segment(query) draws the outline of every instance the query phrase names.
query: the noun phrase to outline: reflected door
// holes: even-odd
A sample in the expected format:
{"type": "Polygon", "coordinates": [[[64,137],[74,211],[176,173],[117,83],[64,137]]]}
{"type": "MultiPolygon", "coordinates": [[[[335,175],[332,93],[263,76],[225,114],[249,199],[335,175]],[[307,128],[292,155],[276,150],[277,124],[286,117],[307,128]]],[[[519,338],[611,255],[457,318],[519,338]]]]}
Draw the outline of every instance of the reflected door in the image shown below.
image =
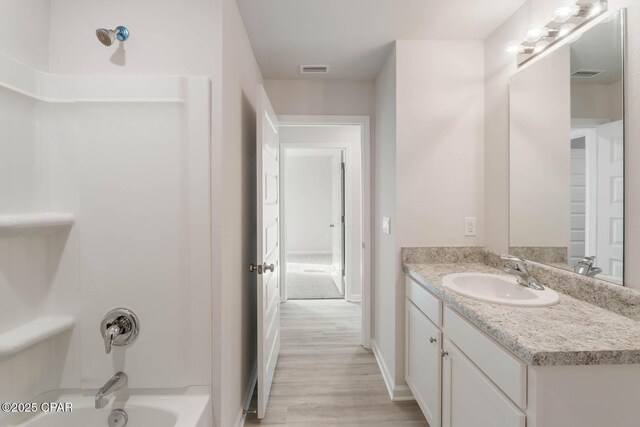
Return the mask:
{"type": "Polygon", "coordinates": [[[623,278],[623,238],[624,234],[623,225],[624,206],[623,201],[624,192],[623,121],[617,121],[598,126],[597,177],[598,184],[597,227],[596,264],[603,270],[603,274],[619,278],[623,278]]]}

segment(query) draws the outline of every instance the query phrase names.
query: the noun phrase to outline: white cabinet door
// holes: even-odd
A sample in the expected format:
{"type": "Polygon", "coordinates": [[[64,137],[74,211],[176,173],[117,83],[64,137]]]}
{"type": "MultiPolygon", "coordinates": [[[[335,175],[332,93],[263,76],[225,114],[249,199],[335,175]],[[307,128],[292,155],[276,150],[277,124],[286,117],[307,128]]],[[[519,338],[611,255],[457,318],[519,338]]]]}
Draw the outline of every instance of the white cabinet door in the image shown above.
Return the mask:
{"type": "Polygon", "coordinates": [[[440,427],[441,423],[441,332],[410,300],[406,300],[406,349],[405,353],[406,357],[405,370],[406,381],[426,418],[430,427],[440,427]]]}
{"type": "Polygon", "coordinates": [[[467,427],[471,426],[494,427],[525,427],[525,415],[494,385],[473,364],[469,359],[449,341],[445,340],[443,344],[444,353],[443,362],[443,406],[442,423],[443,427],[467,427]]]}

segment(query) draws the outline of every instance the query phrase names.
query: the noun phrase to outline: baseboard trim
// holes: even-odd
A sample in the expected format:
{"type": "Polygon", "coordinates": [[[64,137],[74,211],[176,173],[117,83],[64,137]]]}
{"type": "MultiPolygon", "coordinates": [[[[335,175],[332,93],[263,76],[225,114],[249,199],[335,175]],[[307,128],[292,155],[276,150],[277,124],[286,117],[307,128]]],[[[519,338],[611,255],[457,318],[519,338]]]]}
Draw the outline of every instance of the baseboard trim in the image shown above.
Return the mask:
{"type": "Polygon", "coordinates": [[[257,382],[257,363],[253,369],[249,388],[245,392],[243,403],[242,407],[240,409],[236,419],[235,427],[243,427],[246,420],[246,416],[247,414],[243,411],[249,409],[254,390],[256,386],[257,382]]]}
{"type": "Polygon", "coordinates": [[[349,302],[357,302],[361,303],[362,301],[362,295],[360,294],[356,295],[348,295],[346,299],[349,302]]]}
{"type": "Polygon", "coordinates": [[[398,386],[393,384],[393,379],[381,353],[376,341],[372,338],[371,343],[371,347],[384,380],[389,396],[392,401],[408,401],[415,400],[413,394],[407,385],[400,385],[398,386]]]}

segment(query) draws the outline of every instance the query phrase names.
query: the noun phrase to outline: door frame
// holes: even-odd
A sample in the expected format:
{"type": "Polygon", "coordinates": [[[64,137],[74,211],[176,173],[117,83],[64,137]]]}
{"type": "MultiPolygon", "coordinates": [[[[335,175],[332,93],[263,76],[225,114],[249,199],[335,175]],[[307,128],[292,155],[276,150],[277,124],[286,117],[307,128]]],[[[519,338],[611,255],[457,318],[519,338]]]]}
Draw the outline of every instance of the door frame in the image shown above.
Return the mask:
{"type": "MultiPolygon", "coordinates": [[[[371,349],[371,246],[372,242],[371,235],[371,157],[370,116],[364,116],[289,115],[279,115],[280,127],[323,126],[332,126],[351,125],[360,127],[361,199],[361,216],[360,220],[361,228],[361,278],[362,294],[361,298],[362,312],[362,347],[371,349]]],[[[281,261],[286,260],[285,225],[280,230],[281,271],[284,272],[286,265],[281,261]]],[[[282,216],[285,207],[283,184],[284,180],[282,173],[283,162],[281,162],[281,173],[280,188],[281,202],[280,207],[282,216]]],[[[319,148],[317,144],[311,144],[298,143],[295,147],[304,148],[319,148]]],[[[353,241],[352,251],[358,250],[358,243],[353,241]]],[[[281,152],[287,145],[286,143],[281,146],[281,152]]],[[[345,292],[346,299],[349,300],[349,294],[345,292]]],[[[326,148],[336,148],[327,144],[326,148]]],[[[281,289],[284,288],[284,282],[281,282],[281,289]]],[[[286,272],[279,278],[285,277],[286,272]]]]}

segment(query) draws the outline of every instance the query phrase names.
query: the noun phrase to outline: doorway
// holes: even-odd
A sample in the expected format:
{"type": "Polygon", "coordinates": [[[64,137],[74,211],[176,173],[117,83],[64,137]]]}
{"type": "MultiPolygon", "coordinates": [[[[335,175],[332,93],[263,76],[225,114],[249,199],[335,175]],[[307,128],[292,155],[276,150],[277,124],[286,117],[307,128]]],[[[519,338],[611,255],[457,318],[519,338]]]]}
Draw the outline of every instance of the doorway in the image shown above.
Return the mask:
{"type": "Polygon", "coordinates": [[[356,304],[360,313],[361,344],[366,348],[370,348],[370,334],[369,277],[370,243],[369,118],[360,116],[280,116],[280,216],[281,301],[305,299],[337,299],[356,304]]]}
{"type": "Polygon", "coordinates": [[[286,252],[284,258],[287,270],[285,278],[286,299],[341,299],[345,297],[345,222],[346,218],[345,205],[345,150],[333,148],[305,148],[289,147],[283,149],[283,174],[284,194],[287,202],[283,217],[286,228],[286,252]]]}

